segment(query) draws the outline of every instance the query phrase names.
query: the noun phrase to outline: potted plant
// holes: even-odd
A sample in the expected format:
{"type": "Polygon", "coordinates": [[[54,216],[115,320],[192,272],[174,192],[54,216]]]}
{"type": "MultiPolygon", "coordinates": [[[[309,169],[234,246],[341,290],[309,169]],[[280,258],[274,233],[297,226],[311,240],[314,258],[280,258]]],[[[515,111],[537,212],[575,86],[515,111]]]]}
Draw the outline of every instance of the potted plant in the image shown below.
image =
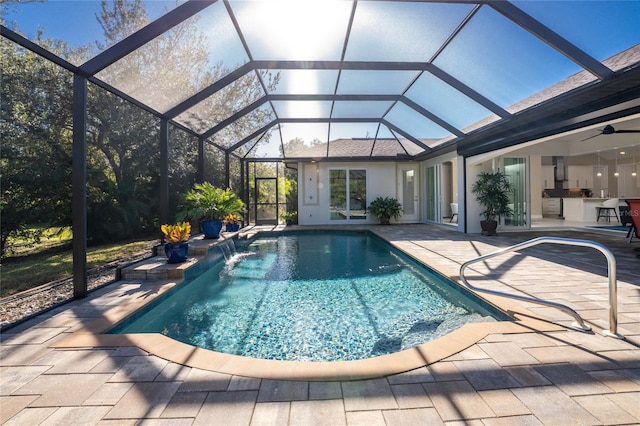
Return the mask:
{"type": "Polygon", "coordinates": [[[500,171],[493,171],[491,172],[482,172],[478,174],[476,182],[472,185],[471,192],[475,195],[476,199],[484,209],[480,214],[484,219],[481,223],[482,231],[483,235],[497,235],[496,231],[499,217],[514,214],[509,205],[510,201],[509,195],[512,191],[512,185],[508,180],[506,174],[500,171]]]}
{"type": "Polygon", "coordinates": [[[164,235],[163,239],[165,255],[166,255],[168,263],[180,263],[186,261],[189,247],[188,242],[191,230],[191,224],[188,222],[181,222],[183,223],[171,224],[165,224],[160,227],[164,235]]]}
{"type": "Polygon", "coordinates": [[[295,222],[297,221],[297,211],[286,211],[282,213],[281,214],[280,216],[287,226],[291,225],[295,222]]]}
{"type": "Polygon", "coordinates": [[[229,214],[224,218],[224,222],[226,226],[226,231],[229,232],[236,232],[239,230],[240,226],[240,216],[237,214],[229,214]]]}
{"type": "Polygon", "coordinates": [[[380,224],[387,225],[389,224],[391,218],[398,219],[401,215],[402,211],[402,207],[396,198],[389,197],[376,197],[365,210],[371,213],[379,219],[380,224]]]}
{"type": "Polygon", "coordinates": [[[244,208],[244,204],[229,188],[225,189],[217,188],[207,182],[200,184],[195,184],[193,188],[188,191],[184,194],[183,201],[181,206],[182,210],[177,216],[178,220],[199,220],[205,238],[212,239],[218,238],[222,227],[224,218],[228,215],[232,214],[239,215],[244,208]]]}

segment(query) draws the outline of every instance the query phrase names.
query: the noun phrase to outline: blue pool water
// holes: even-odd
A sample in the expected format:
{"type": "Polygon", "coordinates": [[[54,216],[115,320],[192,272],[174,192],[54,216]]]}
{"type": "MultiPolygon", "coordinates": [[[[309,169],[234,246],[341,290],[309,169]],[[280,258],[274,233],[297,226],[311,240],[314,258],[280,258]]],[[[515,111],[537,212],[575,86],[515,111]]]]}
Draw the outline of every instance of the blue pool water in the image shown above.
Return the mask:
{"type": "Polygon", "coordinates": [[[244,244],[238,243],[236,253],[220,261],[211,261],[209,267],[117,327],[111,333],[161,333],[188,344],[220,352],[264,359],[307,361],[357,360],[395,352],[416,346],[446,334],[469,322],[491,321],[508,319],[505,315],[429,270],[407,258],[384,241],[369,233],[349,232],[330,233],[323,231],[259,237],[244,244]]]}

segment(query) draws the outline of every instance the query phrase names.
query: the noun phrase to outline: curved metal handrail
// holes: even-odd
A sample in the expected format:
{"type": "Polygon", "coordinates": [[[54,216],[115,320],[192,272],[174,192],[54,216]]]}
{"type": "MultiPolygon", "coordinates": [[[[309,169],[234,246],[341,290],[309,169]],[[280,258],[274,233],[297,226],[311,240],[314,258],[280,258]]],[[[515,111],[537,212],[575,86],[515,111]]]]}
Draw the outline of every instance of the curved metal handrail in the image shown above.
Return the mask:
{"type": "Polygon", "coordinates": [[[608,266],[609,300],[609,330],[604,330],[602,333],[608,336],[623,339],[624,337],[617,333],[617,292],[616,261],[614,256],[611,251],[599,243],[587,240],[562,238],[556,237],[540,237],[505,248],[473,259],[466,262],[461,265],[459,274],[462,281],[467,287],[475,291],[482,292],[548,306],[556,308],[575,318],[575,322],[571,324],[577,328],[586,331],[591,329],[584,321],[576,311],[566,305],[541,299],[493,290],[479,288],[470,284],[464,276],[465,269],[471,264],[506,253],[515,251],[544,243],[551,243],[589,247],[597,249],[604,254],[607,260],[608,266]]]}

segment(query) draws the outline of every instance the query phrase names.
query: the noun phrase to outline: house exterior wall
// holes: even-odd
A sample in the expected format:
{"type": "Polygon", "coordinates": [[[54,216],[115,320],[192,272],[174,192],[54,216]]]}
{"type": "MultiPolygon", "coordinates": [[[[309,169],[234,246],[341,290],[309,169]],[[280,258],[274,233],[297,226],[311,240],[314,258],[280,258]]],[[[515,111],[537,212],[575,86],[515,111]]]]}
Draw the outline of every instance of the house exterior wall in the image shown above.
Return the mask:
{"type": "Polygon", "coordinates": [[[378,196],[388,196],[397,198],[397,191],[396,162],[369,163],[357,162],[320,162],[314,163],[300,162],[298,166],[298,181],[304,184],[299,184],[298,199],[298,224],[303,225],[345,225],[377,223],[378,219],[368,214],[366,220],[330,220],[329,207],[329,169],[363,169],[367,171],[366,199],[368,204],[378,196]]]}
{"type": "MultiPolygon", "coordinates": [[[[331,220],[329,208],[329,171],[335,169],[363,169],[367,171],[367,188],[366,199],[367,205],[378,196],[399,198],[398,187],[398,172],[400,165],[409,164],[404,162],[299,162],[298,167],[298,224],[303,225],[339,225],[372,224],[378,223],[378,219],[370,214],[364,219],[331,220]]],[[[424,213],[427,208],[427,199],[425,177],[427,168],[436,164],[451,163],[453,171],[447,190],[451,192],[446,199],[458,203],[457,229],[461,232],[480,233],[481,207],[470,190],[476,176],[482,171],[491,171],[495,165],[496,158],[486,155],[470,158],[466,161],[454,151],[422,162],[419,167],[420,209],[419,220],[424,222],[424,213]]],[[[540,170],[533,168],[529,182],[539,182],[540,170]]],[[[535,216],[539,214],[540,206],[534,203],[531,213],[535,216]]],[[[449,206],[442,206],[445,211],[449,206]]]]}

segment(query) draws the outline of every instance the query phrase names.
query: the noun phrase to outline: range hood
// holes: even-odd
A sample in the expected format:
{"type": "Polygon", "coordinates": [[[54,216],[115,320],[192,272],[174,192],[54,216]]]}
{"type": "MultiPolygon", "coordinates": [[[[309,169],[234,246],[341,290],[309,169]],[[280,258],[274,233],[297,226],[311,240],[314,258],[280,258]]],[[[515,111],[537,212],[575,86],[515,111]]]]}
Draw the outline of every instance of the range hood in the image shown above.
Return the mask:
{"type": "Polygon", "coordinates": [[[558,181],[566,181],[567,179],[566,167],[564,159],[564,157],[553,157],[553,163],[555,167],[555,180],[558,181]]]}

